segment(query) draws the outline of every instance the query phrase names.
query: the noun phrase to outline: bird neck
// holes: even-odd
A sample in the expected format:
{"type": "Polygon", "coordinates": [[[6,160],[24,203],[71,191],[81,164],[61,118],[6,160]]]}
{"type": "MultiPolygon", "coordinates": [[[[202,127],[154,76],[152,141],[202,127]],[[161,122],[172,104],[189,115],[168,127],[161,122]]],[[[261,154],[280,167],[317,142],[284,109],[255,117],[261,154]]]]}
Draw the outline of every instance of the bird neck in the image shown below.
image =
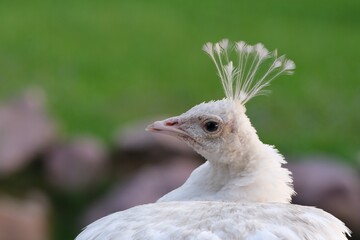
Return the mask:
{"type": "Polygon", "coordinates": [[[286,162],[281,154],[273,147],[263,143],[257,137],[252,140],[248,139],[245,146],[240,149],[233,149],[231,155],[227,154],[221,157],[227,157],[226,161],[209,158],[207,166],[208,176],[208,181],[215,185],[222,192],[223,196],[228,196],[227,198],[234,201],[247,202],[283,202],[287,203],[291,201],[291,197],[294,193],[290,171],[282,166],[286,162]]]}
{"type": "Polygon", "coordinates": [[[235,147],[226,151],[221,155],[206,156],[208,161],[193,171],[187,181],[180,187],[162,197],[158,202],[169,201],[188,201],[193,200],[216,201],[243,202],[278,202],[287,203],[291,201],[291,197],[294,193],[292,185],[292,180],[289,170],[281,166],[286,162],[276,149],[266,144],[262,143],[255,133],[246,136],[253,136],[248,139],[238,139],[243,144],[241,148],[235,147]]]}

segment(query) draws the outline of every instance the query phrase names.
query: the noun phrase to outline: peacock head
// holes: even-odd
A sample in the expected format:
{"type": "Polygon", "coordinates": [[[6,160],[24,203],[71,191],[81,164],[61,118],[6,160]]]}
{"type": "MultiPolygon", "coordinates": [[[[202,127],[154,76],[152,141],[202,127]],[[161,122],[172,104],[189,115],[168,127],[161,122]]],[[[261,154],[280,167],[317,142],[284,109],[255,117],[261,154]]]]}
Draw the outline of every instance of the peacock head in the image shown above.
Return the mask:
{"type": "Polygon", "coordinates": [[[174,136],[184,141],[191,146],[195,150],[209,160],[214,158],[214,161],[231,161],[232,155],[236,152],[243,150],[251,145],[254,141],[259,141],[256,132],[245,113],[245,103],[255,96],[260,95],[265,93],[264,88],[269,85],[273,79],[281,74],[286,73],[290,74],[295,69],[295,65],[293,61],[287,59],[283,56],[278,57],[276,50],[269,52],[263,45],[259,43],[253,46],[249,45],[244,42],[238,42],[231,44],[225,39],[215,44],[207,43],[203,46],[203,50],[208,54],[213,61],[216,67],[227,98],[221,100],[202,103],[192,108],[186,112],[176,117],[169,118],[162,121],[157,121],[147,127],[148,131],[156,132],[174,136]],[[236,68],[230,59],[235,55],[236,63],[236,68]]]}
{"type": "Polygon", "coordinates": [[[161,121],[157,121],[148,126],[147,130],[174,136],[184,141],[207,159],[217,156],[224,152],[228,152],[228,148],[238,141],[240,135],[238,131],[241,129],[246,129],[239,127],[242,119],[246,120],[245,109],[242,105],[237,104],[233,101],[226,99],[223,100],[207,102],[195,106],[186,112],[178,116],[169,118],[161,121]]]}

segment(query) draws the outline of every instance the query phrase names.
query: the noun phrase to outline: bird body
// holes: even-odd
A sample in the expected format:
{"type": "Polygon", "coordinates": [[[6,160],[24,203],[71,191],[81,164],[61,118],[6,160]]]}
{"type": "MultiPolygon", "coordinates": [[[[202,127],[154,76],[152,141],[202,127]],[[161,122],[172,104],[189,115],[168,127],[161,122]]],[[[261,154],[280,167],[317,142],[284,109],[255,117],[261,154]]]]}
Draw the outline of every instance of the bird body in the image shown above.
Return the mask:
{"type": "Polygon", "coordinates": [[[343,233],[348,231],[342,222],[320,209],[290,204],[278,203],[243,203],[208,201],[184,201],[180,202],[172,201],[166,202],[142,205],[120,212],[115,213],[96,221],[88,226],[86,230],[78,236],[77,240],[173,240],[191,239],[202,240],[281,240],[285,239],[298,240],[345,240],[346,238],[343,233]]]}
{"type": "Polygon", "coordinates": [[[320,209],[290,204],[291,197],[294,193],[290,172],[281,165],[287,163],[274,147],[261,142],[246,114],[245,103],[255,96],[264,93],[263,88],[269,85],[272,79],[283,73],[291,73],[295,67],[294,63],[283,56],[277,57],[277,51],[269,52],[261,43],[253,46],[238,41],[232,48],[227,39],[215,44],[207,43],[203,47],[215,64],[225,92],[226,98],[197,105],[181,115],[156,122],[148,126],[147,130],[173,136],[184,141],[208,161],[196,169],[182,186],[159,199],[156,203],[143,205],[110,215],[90,224],[75,240],[125,240],[148,239],[253,240],[267,239],[272,240],[343,240],[350,232],[341,221],[320,209]],[[234,64],[230,59],[229,49],[236,49],[238,62],[234,64]],[[267,62],[265,71],[258,70],[267,62]]]}

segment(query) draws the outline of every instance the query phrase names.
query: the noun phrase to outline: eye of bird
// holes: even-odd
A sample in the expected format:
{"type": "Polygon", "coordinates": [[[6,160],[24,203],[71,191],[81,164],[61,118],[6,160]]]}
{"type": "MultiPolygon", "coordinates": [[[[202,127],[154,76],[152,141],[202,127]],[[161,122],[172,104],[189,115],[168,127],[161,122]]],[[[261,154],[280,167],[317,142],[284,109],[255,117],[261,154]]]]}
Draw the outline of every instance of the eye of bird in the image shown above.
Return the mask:
{"type": "Polygon", "coordinates": [[[219,123],[213,120],[206,120],[203,125],[203,127],[206,132],[213,133],[218,132],[219,128],[220,128],[219,123]]]}

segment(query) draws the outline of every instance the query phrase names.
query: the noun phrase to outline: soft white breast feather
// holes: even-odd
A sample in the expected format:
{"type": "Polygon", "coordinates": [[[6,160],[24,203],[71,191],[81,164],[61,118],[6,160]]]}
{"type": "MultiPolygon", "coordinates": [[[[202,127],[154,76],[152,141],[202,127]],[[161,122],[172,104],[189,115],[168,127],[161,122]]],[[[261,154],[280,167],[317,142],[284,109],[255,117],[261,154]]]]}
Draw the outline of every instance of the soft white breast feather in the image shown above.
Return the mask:
{"type": "Polygon", "coordinates": [[[346,240],[344,233],[350,232],[341,221],[322,210],[312,207],[308,207],[290,204],[276,203],[245,203],[193,201],[189,202],[167,202],[143,205],[107,216],[89,225],[75,240],[138,240],[142,239],[157,240],[173,239],[228,240],[254,240],[267,239],[282,240],[286,239],[295,240],[346,240]]]}

